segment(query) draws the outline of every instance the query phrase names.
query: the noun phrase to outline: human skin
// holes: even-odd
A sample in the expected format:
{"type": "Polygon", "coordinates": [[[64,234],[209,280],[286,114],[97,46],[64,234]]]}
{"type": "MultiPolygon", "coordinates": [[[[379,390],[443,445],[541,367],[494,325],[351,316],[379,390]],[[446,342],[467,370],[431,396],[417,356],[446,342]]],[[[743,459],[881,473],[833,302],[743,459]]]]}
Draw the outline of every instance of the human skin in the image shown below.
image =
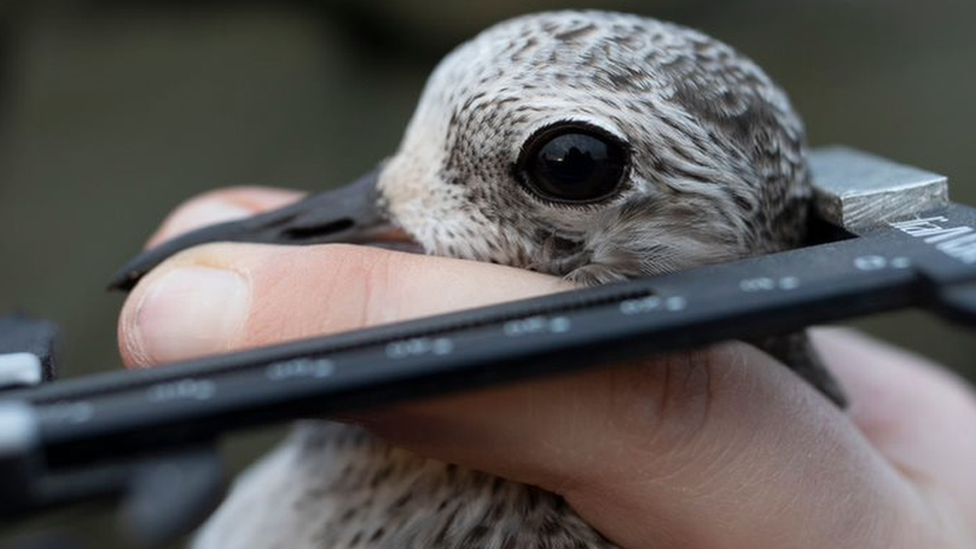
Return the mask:
{"type": "MultiPolygon", "coordinates": [[[[936,364],[848,330],[818,329],[811,335],[820,353],[845,388],[853,405],[841,411],[780,364],[751,346],[735,342],[567,375],[362,413],[344,418],[423,455],[484,471],[561,494],[585,520],[622,548],[753,548],[757,547],[976,548],[976,399],[970,386],[936,364]]],[[[353,329],[569,289],[566,281],[504,266],[341,245],[296,248],[246,244],[212,244],[185,251],[157,267],[130,294],[119,321],[119,346],[128,367],[146,367],[176,360],[353,329]]],[[[208,193],[181,206],[166,220],[149,245],[203,225],[268,210],[299,198],[295,192],[260,188],[237,188],[208,193]]]]}

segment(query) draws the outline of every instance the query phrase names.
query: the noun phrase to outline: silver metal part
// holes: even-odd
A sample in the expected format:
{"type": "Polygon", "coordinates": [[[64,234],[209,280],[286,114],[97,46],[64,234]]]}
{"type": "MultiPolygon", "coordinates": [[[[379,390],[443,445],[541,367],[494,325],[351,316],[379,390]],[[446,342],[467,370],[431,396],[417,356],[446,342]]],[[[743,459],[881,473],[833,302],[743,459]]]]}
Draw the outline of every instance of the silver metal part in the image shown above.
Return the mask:
{"type": "Polygon", "coordinates": [[[8,511],[23,508],[35,498],[35,482],[39,456],[39,439],[37,419],[31,407],[25,403],[16,401],[0,402],[0,484],[3,488],[3,497],[0,501],[0,514],[6,515],[8,511]]]}
{"type": "Polygon", "coordinates": [[[13,456],[19,455],[25,450],[32,448],[37,439],[37,426],[36,419],[31,410],[26,404],[19,402],[0,402],[0,474],[6,461],[13,456]]]}
{"type": "Polygon", "coordinates": [[[854,232],[879,225],[891,220],[902,219],[921,212],[947,206],[949,202],[947,177],[904,165],[873,155],[844,147],[827,147],[817,149],[810,154],[810,162],[813,174],[814,206],[817,215],[828,222],[854,232]]]}
{"type": "Polygon", "coordinates": [[[39,384],[43,378],[43,369],[40,358],[31,353],[22,352],[14,353],[0,354],[0,389],[19,386],[30,386],[39,384]]]}

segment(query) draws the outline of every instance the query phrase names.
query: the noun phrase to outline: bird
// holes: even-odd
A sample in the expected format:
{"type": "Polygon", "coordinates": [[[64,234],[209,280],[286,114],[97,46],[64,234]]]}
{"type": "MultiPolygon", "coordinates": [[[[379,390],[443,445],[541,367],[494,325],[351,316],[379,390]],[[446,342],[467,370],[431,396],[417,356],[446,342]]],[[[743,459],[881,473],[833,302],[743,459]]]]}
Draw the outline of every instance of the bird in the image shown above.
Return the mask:
{"type": "MultiPolygon", "coordinates": [[[[335,241],[367,243],[437,255],[503,264],[560,276],[581,285],[597,285],[785,250],[803,244],[812,190],[804,126],[784,91],[753,61],[721,41],[690,28],[642,16],[602,11],[553,11],[520,16],[492,26],[450,52],[432,72],[397,151],[372,172],[347,188],[317,194],[280,210],[199,230],[150,250],[121,269],[111,286],[130,289],[148,270],[173,253],[199,243],[220,240],[308,244],[335,241]]],[[[395,447],[354,426],[316,421],[299,425],[289,439],[239,479],[229,498],[195,537],[194,548],[427,548],[434,549],[511,547],[610,548],[613,544],[588,525],[557,494],[425,458],[395,447]]],[[[803,332],[755,340],[839,405],[844,393],[818,359],[803,332]]]]}

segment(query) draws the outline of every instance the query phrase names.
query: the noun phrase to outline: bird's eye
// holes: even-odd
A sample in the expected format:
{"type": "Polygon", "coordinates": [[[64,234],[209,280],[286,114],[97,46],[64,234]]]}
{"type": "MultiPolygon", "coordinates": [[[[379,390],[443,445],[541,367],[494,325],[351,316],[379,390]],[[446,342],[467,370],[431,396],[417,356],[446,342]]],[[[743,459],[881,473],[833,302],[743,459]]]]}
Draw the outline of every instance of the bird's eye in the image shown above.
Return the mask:
{"type": "Polygon", "coordinates": [[[619,187],[627,167],[628,157],[626,146],[616,138],[597,128],[575,124],[548,127],[534,134],[523,147],[519,165],[524,184],[537,194],[546,199],[558,202],[582,203],[599,201],[612,195],[619,187]]]}

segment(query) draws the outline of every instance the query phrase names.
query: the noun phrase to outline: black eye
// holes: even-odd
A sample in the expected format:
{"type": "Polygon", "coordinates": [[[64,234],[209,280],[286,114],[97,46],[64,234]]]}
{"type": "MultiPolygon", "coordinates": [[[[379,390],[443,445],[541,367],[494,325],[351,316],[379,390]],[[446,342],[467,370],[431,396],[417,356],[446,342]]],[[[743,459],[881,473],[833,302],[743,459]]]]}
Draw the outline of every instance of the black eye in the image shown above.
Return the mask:
{"type": "Polygon", "coordinates": [[[559,202],[593,202],[610,196],[617,190],[623,178],[627,163],[627,148],[616,138],[594,128],[573,124],[554,126],[539,131],[529,139],[523,149],[520,165],[524,183],[543,198],[559,202]]]}

